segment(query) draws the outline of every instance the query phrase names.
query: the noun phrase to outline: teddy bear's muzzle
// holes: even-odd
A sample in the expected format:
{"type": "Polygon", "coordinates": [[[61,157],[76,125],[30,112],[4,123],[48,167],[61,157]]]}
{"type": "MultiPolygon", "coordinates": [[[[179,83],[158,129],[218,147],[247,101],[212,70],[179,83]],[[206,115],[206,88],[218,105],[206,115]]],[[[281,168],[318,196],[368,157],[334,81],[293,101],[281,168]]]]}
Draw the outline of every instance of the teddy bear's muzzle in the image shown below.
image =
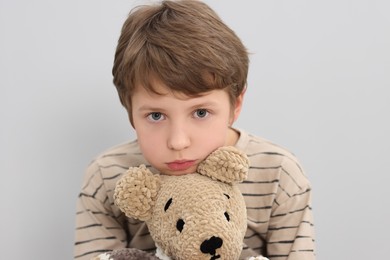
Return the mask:
{"type": "Polygon", "coordinates": [[[211,238],[203,241],[200,247],[201,252],[207,254],[211,254],[212,256],[210,260],[212,260],[220,258],[220,255],[216,255],[216,249],[220,248],[222,245],[223,244],[223,240],[222,239],[218,237],[212,236],[211,238]]]}

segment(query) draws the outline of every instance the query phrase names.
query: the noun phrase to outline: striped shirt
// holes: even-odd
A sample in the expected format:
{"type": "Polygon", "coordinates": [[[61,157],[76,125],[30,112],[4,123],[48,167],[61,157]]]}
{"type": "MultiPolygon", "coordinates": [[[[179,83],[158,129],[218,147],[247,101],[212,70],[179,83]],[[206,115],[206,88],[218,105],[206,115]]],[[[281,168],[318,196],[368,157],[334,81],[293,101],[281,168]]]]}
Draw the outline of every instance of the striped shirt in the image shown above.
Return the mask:
{"type": "MultiPolygon", "coordinates": [[[[264,139],[251,135],[239,129],[240,135],[236,147],[248,155],[250,162],[250,167],[247,180],[239,184],[247,206],[248,226],[244,241],[244,247],[240,259],[244,259],[261,254],[272,260],[308,260],[315,259],[314,242],[314,229],[311,205],[311,191],[310,184],[295,156],[284,149],[264,139]]],[[[147,163],[143,157],[136,140],[110,149],[101,155],[88,166],[77,203],[74,259],[84,260],[106,251],[119,248],[132,247],[152,252],[156,249],[154,243],[144,222],[128,218],[114,205],[113,194],[116,182],[129,167],[147,163]]],[[[149,165],[152,171],[156,170],[149,165]]]]}

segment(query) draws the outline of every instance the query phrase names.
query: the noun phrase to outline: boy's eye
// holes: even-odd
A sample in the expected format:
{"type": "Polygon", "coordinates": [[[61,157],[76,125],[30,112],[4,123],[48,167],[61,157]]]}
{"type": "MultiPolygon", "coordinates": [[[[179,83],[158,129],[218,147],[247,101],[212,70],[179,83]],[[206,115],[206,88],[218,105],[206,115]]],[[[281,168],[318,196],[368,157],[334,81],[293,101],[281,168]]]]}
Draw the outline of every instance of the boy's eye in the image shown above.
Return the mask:
{"type": "Polygon", "coordinates": [[[152,121],[160,121],[164,119],[164,115],[162,113],[158,112],[153,112],[149,114],[147,118],[152,121]]]}
{"type": "Polygon", "coordinates": [[[195,117],[198,118],[202,118],[206,117],[209,113],[206,109],[197,109],[194,114],[195,117]]]}

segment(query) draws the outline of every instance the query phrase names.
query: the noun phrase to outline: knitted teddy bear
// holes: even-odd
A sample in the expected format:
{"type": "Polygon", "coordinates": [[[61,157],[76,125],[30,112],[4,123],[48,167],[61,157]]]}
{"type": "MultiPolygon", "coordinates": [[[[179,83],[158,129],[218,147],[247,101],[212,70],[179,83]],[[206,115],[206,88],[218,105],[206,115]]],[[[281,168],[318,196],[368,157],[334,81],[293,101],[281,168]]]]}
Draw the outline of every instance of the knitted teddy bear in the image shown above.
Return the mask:
{"type": "MultiPolygon", "coordinates": [[[[157,248],[156,254],[148,253],[138,249],[132,248],[119,249],[99,255],[96,259],[105,260],[129,260],[138,259],[153,260],[164,259],[189,260],[193,259],[200,260],[212,260],[216,259],[231,260],[239,259],[247,226],[246,209],[244,200],[237,183],[246,179],[249,162],[245,154],[232,147],[221,147],[209,155],[204,161],[200,163],[195,173],[178,176],[173,176],[154,174],[143,165],[136,167],[131,167],[123,177],[117,183],[114,196],[115,204],[129,217],[145,221],[157,248]]],[[[251,258],[252,259],[267,259],[261,257],[251,258]]]]}

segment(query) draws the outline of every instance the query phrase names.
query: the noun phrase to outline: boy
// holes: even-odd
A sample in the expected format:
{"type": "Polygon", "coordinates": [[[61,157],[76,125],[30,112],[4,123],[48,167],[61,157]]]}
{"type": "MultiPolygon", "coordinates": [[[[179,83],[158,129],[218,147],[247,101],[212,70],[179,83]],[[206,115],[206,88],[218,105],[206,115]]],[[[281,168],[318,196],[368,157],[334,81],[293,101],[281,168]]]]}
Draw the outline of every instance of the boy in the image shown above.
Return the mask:
{"type": "Polygon", "coordinates": [[[241,259],[261,254],[271,259],[315,259],[312,214],[310,204],[310,185],[295,157],[285,150],[263,139],[231,127],[240,114],[245,92],[248,67],[248,55],[244,46],[232,30],[228,28],[208,6],[199,1],[164,1],[159,5],[144,6],[133,9],[123,26],[116,51],[113,70],[114,82],[122,104],[127,110],[130,121],[136,132],[137,140],[110,149],[93,161],[88,168],[78,202],[75,250],[75,259],[88,259],[102,252],[123,247],[134,247],[148,251],[156,250],[145,223],[124,216],[113,203],[113,192],[116,182],[129,166],[147,165],[155,172],[171,175],[179,175],[194,172],[199,162],[218,147],[225,145],[233,145],[247,153],[250,160],[250,170],[248,178],[240,187],[246,200],[248,219],[248,227],[241,259]]]}

